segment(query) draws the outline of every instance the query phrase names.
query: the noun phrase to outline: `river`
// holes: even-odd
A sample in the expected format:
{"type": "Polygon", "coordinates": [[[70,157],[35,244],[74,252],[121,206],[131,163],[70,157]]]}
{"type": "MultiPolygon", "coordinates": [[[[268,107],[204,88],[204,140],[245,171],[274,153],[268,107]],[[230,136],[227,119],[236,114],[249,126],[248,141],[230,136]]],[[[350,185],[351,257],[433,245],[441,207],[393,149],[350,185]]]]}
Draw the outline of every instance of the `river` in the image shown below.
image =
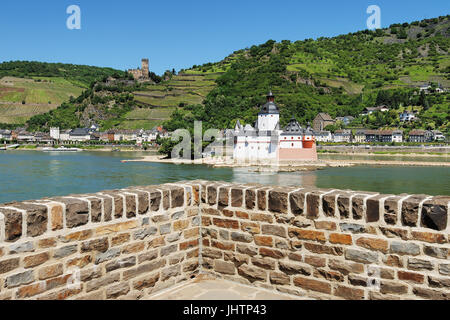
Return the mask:
{"type": "Polygon", "coordinates": [[[339,168],[328,168],[316,171],[287,173],[258,173],[238,168],[215,168],[199,165],[178,165],[162,163],[137,162],[121,163],[121,160],[142,157],[144,153],[136,152],[91,152],[85,151],[77,153],[48,153],[37,151],[0,151],[0,203],[37,199],[44,197],[96,192],[139,185],[149,185],[186,180],[200,179],[244,183],[257,183],[275,185],[314,186],[320,188],[330,188],[372,191],[388,194],[408,193],[413,194],[423,193],[431,195],[450,195],[450,167],[362,166],[339,168]]]}

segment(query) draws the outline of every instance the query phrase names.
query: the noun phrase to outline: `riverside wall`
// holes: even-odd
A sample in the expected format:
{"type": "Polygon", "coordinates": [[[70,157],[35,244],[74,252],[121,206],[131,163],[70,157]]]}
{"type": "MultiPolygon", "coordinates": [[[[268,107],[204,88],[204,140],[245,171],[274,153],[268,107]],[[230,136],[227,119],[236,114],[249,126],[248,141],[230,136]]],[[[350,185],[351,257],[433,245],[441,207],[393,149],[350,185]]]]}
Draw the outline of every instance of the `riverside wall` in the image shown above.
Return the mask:
{"type": "Polygon", "coordinates": [[[321,299],[450,299],[449,196],[387,195],[361,191],[281,187],[201,181],[185,181],[174,184],[139,187],[0,205],[0,299],[139,299],[192,278],[200,273],[295,295],[321,299]]]}

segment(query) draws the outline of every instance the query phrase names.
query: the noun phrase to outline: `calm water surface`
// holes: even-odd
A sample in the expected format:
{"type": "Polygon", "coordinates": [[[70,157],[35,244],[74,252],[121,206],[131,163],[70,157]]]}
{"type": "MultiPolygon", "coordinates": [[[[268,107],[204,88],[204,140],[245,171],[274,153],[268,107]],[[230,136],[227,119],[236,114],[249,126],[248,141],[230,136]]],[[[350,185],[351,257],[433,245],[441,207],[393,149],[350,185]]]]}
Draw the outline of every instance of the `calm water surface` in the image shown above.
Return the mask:
{"type": "Polygon", "coordinates": [[[148,185],[196,179],[215,180],[243,183],[258,183],[274,185],[313,186],[321,188],[332,188],[362,190],[396,194],[405,193],[423,193],[433,195],[450,195],[450,168],[426,167],[394,167],[362,166],[347,168],[328,168],[324,170],[309,172],[281,173],[260,173],[250,172],[246,169],[226,168],[214,168],[198,165],[179,165],[156,163],[121,163],[121,160],[137,158],[144,154],[137,152],[126,152],[114,153],[104,152],[48,153],[36,151],[8,151],[0,153],[0,203],[36,199],[44,197],[82,193],[89,193],[137,185],[148,185]]]}

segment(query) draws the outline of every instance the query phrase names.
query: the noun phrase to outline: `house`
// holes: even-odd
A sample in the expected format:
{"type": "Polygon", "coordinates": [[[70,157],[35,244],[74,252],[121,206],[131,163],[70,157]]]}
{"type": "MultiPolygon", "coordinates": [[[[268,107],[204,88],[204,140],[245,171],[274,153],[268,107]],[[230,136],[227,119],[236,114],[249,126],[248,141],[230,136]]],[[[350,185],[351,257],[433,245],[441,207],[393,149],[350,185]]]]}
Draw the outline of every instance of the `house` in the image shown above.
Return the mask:
{"type": "Polygon", "coordinates": [[[342,117],[338,117],[337,116],[336,121],[340,121],[341,122],[345,125],[347,126],[348,125],[354,120],[354,117],[350,116],[346,116],[342,117]]]}
{"type": "Polygon", "coordinates": [[[408,122],[417,120],[417,118],[415,114],[411,112],[407,111],[403,111],[405,112],[401,113],[399,117],[401,122],[408,122]]]}
{"type": "Polygon", "coordinates": [[[2,140],[11,141],[12,137],[11,132],[10,130],[1,130],[0,128],[0,140],[2,140]]]}
{"type": "Polygon", "coordinates": [[[313,121],[313,130],[317,132],[322,131],[328,126],[330,125],[334,125],[336,123],[335,122],[328,113],[319,113],[313,121]]]}
{"type": "Polygon", "coordinates": [[[22,130],[17,132],[17,136],[16,140],[20,141],[29,142],[34,142],[35,140],[35,138],[33,134],[24,130],[22,130]]]}
{"type": "Polygon", "coordinates": [[[365,142],[369,142],[367,143],[374,142],[379,142],[379,131],[377,130],[366,130],[365,133],[365,142]]]}
{"type": "Polygon", "coordinates": [[[60,128],[58,127],[51,127],[50,130],[50,137],[55,140],[60,140],[60,128]]]}
{"type": "Polygon", "coordinates": [[[431,131],[433,135],[433,141],[445,141],[446,139],[446,138],[443,134],[443,133],[438,130],[433,130],[431,131]]]}
{"type": "Polygon", "coordinates": [[[368,107],[364,108],[362,113],[359,115],[364,116],[366,116],[378,111],[379,112],[385,112],[389,111],[389,108],[387,106],[383,105],[375,107],[368,107]]]}
{"type": "Polygon", "coordinates": [[[433,134],[431,131],[419,130],[411,130],[409,134],[409,142],[431,142],[433,139],[433,134]]]}
{"type": "Polygon", "coordinates": [[[50,134],[39,132],[38,132],[34,134],[35,140],[37,142],[41,144],[51,144],[55,141],[54,140],[50,135],[50,134]]]}
{"type": "Polygon", "coordinates": [[[403,131],[401,130],[394,130],[392,133],[392,142],[398,143],[402,143],[403,141],[403,131]]]}
{"type": "Polygon", "coordinates": [[[66,130],[62,132],[60,132],[60,136],[59,140],[64,141],[69,141],[70,139],[70,134],[71,130],[66,130]]]}
{"type": "Polygon", "coordinates": [[[350,143],[352,140],[352,135],[351,130],[337,130],[333,135],[333,142],[343,142],[350,143]]]}
{"type": "Polygon", "coordinates": [[[332,135],[330,131],[322,131],[318,132],[314,132],[313,134],[315,138],[316,141],[325,142],[331,142],[332,140],[332,135]]]}
{"type": "Polygon", "coordinates": [[[366,130],[362,129],[356,131],[353,137],[353,142],[359,143],[363,143],[366,142],[366,130]]]}
{"type": "Polygon", "coordinates": [[[73,129],[69,134],[69,139],[70,141],[79,142],[89,141],[91,138],[91,134],[88,128],[76,128],[78,129],[73,129]]]}
{"type": "Polygon", "coordinates": [[[106,132],[99,132],[100,140],[100,141],[105,142],[109,142],[109,140],[108,133],[106,132]]]}

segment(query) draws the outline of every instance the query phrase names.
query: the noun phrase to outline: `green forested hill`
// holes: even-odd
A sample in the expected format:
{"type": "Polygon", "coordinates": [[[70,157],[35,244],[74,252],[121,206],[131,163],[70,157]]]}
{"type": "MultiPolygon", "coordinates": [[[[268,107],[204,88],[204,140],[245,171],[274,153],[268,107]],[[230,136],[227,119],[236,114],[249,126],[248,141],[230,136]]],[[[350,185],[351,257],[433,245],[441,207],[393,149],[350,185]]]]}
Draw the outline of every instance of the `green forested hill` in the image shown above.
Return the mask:
{"type": "MultiPolygon", "coordinates": [[[[271,40],[261,45],[238,51],[220,63],[210,63],[193,69],[199,72],[208,72],[223,68],[226,72],[216,80],[217,85],[206,98],[202,106],[179,109],[165,125],[171,129],[181,126],[191,126],[194,119],[204,121],[207,125],[222,128],[232,128],[238,118],[245,123],[253,123],[258,111],[257,105],[264,102],[264,95],[270,88],[277,96],[277,101],[281,109],[282,126],[294,115],[301,122],[305,123],[312,120],[320,112],[328,112],[332,117],[349,115],[356,116],[366,107],[371,107],[383,103],[399,111],[406,106],[419,106],[423,113],[423,121],[415,124],[418,127],[427,125],[447,131],[449,119],[449,93],[424,97],[417,93],[418,86],[431,82],[446,88],[450,88],[450,25],[449,16],[417,22],[393,25],[387,29],[372,31],[367,30],[331,38],[308,39],[303,41],[282,41],[278,43],[271,40]]],[[[362,119],[372,126],[395,125],[396,118],[392,113],[383,119],[362,119]]]]}
{"type": "Polygon", "coordinates": [[[308,39],[292,42],[287,40],[279,42],[270,40],[263,44],[237,51],[220,62],[209,63],[183,70],[159,83],[132,88],[121,88],[116,92],[88,91],[80,98],[29,122],[32,128],[46,128],[50,124],[64,127],[78,123],[96,122],[103,125],[103,129],[147,127],[162,123],[170,130],[181,128],[192,128],[194,120],[203,120],[204,128],[215,127],[220,129],[234,127],[236,120],[246,123],[253,123],[259,110],[258,105],[264,103],[267,91],[271,89],[281,110],[281,125],[285,125],[293,115],[303,124],[313,120],[318,112],[327,112],[333,117],[349,115],[357,117],[364,108],[385,104],[393,108],[392,112],[356,119],[353,126],[378,127],[398,127],[398,113],[408,108],[419,110],[420,121],[407,126],[412,127],[449,130],[449,93],[423,95],[418,93],[420,86],[428,83],[450,89],[450,25],[449,16],[393,25],[388,28],[374,31],[367,30],[331,38],[308,39]],[[125,89],[128,98],[120,97],[125,89]],[[65,121],[66,115],[71,117],[71,121],[65,121]]]}

